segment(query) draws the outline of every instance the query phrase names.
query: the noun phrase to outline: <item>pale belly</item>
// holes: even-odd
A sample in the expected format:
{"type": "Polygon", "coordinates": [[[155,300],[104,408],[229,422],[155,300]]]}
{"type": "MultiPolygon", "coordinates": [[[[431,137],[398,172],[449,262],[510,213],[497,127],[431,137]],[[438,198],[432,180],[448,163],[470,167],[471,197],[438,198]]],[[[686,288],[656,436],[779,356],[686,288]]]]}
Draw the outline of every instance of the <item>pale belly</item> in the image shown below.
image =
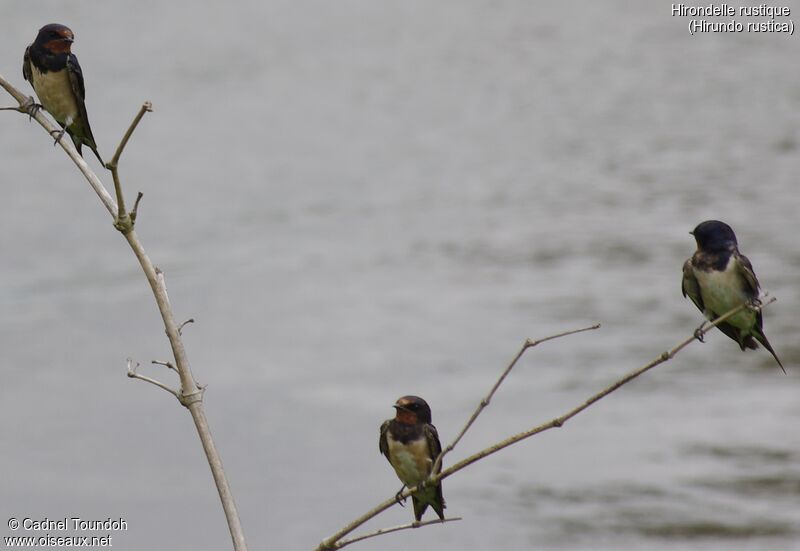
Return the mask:
{"type": "Polygon", "coordinates": [[[46,73],[41,72],[31,63],[33,87],[42,105],[58,122],[66,126],[71,126],[78,114],[78,106],[75,96],[72,92],[68,72],[64,70],[56,72],[51,71],[46,73]]]}
{"type": "MultiPolygon", "coordinates": [[[[732,270],[706,272],[696,269],[695,274],[701,290],[701,296],[706,309],[705,315],[710,318],[721,315],[734,308],[748,301],[750,297],[744,292],[741,276],[732,270]]],[[[740,328],[751,328],[755,322],[756,313],[746,308],[727,320],[727,323],[740,328]]]]}
{"type": "Polygon", "coordinates": [[[388,437],[387,441],[389,448],[392,465],[401,481],[408,486],[414,486],[426,479],[430,472],[432,465],[432,461],[430,458],[426,440],[424,438],[404,446],[388,437]]]}

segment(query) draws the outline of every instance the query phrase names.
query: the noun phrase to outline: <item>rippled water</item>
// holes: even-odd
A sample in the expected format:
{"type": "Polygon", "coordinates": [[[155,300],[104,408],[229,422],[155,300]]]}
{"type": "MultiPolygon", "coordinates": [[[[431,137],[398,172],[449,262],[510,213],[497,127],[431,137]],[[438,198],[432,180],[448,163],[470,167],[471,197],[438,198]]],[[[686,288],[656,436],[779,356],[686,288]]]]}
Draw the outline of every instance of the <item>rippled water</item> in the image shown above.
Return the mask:
{"type": "MultiPolygon", "coordinates": [[[[530,350],[448,462],[562,413],[691,334],[701,315],[680,294],[680,265],[695,249],[689,232],[701,219],[720,218],[733,225],[766,290],[780,299],[765,311],[765,331],[790,372],[784,377],[764,350],[744,353],[722,334],[715,333],[564,425],[494,456],[444,482],[449,514],[465,520],[359,544],[361,549],[701,549],[800,549],[800,347],[797,343],[800,258],[797,179],[800,106],[797,38],[780,35],[688,35],[685,19],[670,17],[668,5],[626,3],[428,2],[346,2],[243,2],[226,9],[186,2],[75,3],[69,10],[41,2],[11,3],[4,9],[0,73],[28,91],[20,75],[21,53],[42,24],[57,20],[71,26],[86,79],[88,109],[101,152],[108,156],[143,100],[155,104],[126,151],[122,166],[127,193],[145,192],[137,231],[155,262],[164,269],[177,317],[197,319],[184,334],[195,374],[207,386],[207,412],[236,495],[250,548],[309,549],[345,522],[393,494],[400,485],[377,449],[377,429],[398,396],[413,392],[428,399],[443,441],[452,438],[524,340],[601,321],[603,329],[530,350]]],[[[125,378],[125,359],[166,359],[169,351],[145,282],[102,207],[42,130],[15,113],[4,113],[0,140],[3,185],[0,280],[0,435],[0,517],[125,517],[129,531],[113,535],[115,548],[225,549],[229,542],[213,486],[188,416],[164,393],[125,378]]],[[[370,527],[406,522],[412,512],[395,507],[370,527]]],[[[171,378],[154,366],[146,373],[171,378]]]]}

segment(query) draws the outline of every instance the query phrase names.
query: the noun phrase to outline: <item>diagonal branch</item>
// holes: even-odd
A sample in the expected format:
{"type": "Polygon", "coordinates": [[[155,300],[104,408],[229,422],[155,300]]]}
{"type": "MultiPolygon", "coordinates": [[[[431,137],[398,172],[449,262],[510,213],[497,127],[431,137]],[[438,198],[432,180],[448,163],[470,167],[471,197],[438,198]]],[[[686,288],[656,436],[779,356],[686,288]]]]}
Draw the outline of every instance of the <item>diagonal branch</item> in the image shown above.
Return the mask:
{"type": "MultiPolygon", "coordinates": [[[[322,541],[314,551],[326,551],[337,548],[337,544],[349,533],[399,502],[417,492],[420,487],[427,485],[433,485],[494,453],[544,431],[562,426],[568,421],[600,400],[654,367],[671,359],[684,348],[693,342],[702,338],[708,331],[735,315],[745,308],[760,310],[776,300],[772,298],[760,305],[745,303],[731,310],[712,321],[703,323],[691,336],[645,365],[629,373],[614,383],[589,398],[580,405],[546,423],[509,437],[466,458],[439,473],[430,475],[428,479],[416,487],[407,488],[400,493],[379,504],[349,523],[337,532],[322,541]]],[[[518,356],[527,348],[524,345],[518,356]]],[[[505,376],[507,369],[501,377],[505,376]]]]}
{"type": "MultiPolygon", "coordinates": [[[[109,213],[113,216],[117,210],[117,205],[100,180],[77,151],[70,140],[61,138],[58,142],[85,177],[109,213]]],[[[44,109],[30,111],[33,99],[23,94],[0,75],[0,84],[20,105],[19,111],[27,114],[38,122],[51,136],[61,130],[54,125],[50,121],[44,114],[44,109]]]]}
{"type": "Polygon", "coordinates": [[[435,483],[486,457],[511,445],[537,434],[553,428],[560,428],[569,420],[621,387],[656,366],[670,360],[679,352],[694,341],[699,340],[711,329],[735,315],[742,310],[749,308],[759,310],[775,301],[775,297],[760,305],[754,305],[745,303],[731,310],[710,322],[705,322],[689,337],[670,350],[663,353],[645,365],[629,373],[611,385],[587,399],[584,403],[572,409],[566,413],[548,422],[515,435],[472,455],[444,470],[437,476],[430,476],[431,483],[435,483]]]}

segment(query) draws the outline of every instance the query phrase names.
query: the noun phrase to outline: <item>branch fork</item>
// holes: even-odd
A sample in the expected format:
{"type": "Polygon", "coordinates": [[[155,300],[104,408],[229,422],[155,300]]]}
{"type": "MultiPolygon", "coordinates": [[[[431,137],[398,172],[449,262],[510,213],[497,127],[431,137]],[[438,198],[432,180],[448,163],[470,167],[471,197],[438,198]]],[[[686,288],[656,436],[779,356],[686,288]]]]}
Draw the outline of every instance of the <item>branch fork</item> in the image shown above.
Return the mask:
{"type": "Polygon", "coordinates": [[[114,221],[114,227],[123,234],[129,234],[133,229],[138,211],[139,203],[143,195],[140,191],[138,194],[133,209],[130,213],[126,211],[125,203],[120,181],[118,169],[119,161],[122,153],[129,140],[145,113],[152,112],[152,105],[148,100],[143,104],[119,144],[113,157],[104,167],[111,171],[115,187],[117,202],[117,212],[114,221]]]}
{"type": "Polygon", "coordinates": [[[178,391],[157,380],[147,376],[139,374],[137,370],[140,365],[137,361],[133,366],[133,360],[129,358],[127,361],[127,375],[128,377],[144,381],[154,385],[168,392],[180,401],[181,397],[178,391]]]}

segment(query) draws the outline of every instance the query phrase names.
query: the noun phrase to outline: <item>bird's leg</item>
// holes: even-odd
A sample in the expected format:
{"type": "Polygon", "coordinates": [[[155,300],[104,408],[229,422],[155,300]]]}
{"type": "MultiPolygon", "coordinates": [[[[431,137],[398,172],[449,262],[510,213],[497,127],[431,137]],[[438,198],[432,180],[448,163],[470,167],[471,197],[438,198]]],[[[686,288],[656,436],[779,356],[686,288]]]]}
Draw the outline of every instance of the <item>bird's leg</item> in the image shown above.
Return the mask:
{"type": "Polygon", "coordinates": [[[698,340],[699,342],[704,343],[704,339],[703,332],[706,324],[705,320],[694,332],[694,338],[698,340]]]}
{"type": "Polygon", "coordinates": [[[43,107],[41,104],[36,103],[32,96],[28,96],[26,101],[22,107],[29,115],[29,121],[31,121],[33,116],[43,107]]]}
{"type": "Polygon", "coordinates": [[[752,309],[757,309],[761,307],[763,303],[762,302],[759,297],[754,297],[748,302],[748,306],[752,309]]]}
{"type": "Polygon", "coordinates": [[[66,130],[66,127],[64,127],[59,131],[55,130],[51,131],[51,135],[55,135],[54,146],[56,146],[59,142],[63,136],[66,130]]]}
{"type": "Polygon", "coordinates": [[[406,487],[405,483],[396,494],[395,497],[396,502],[402,507],[405,507],[405,500],[408,499],[401,496],[403,495],[401,495],[403,491],[406,487]]]}

